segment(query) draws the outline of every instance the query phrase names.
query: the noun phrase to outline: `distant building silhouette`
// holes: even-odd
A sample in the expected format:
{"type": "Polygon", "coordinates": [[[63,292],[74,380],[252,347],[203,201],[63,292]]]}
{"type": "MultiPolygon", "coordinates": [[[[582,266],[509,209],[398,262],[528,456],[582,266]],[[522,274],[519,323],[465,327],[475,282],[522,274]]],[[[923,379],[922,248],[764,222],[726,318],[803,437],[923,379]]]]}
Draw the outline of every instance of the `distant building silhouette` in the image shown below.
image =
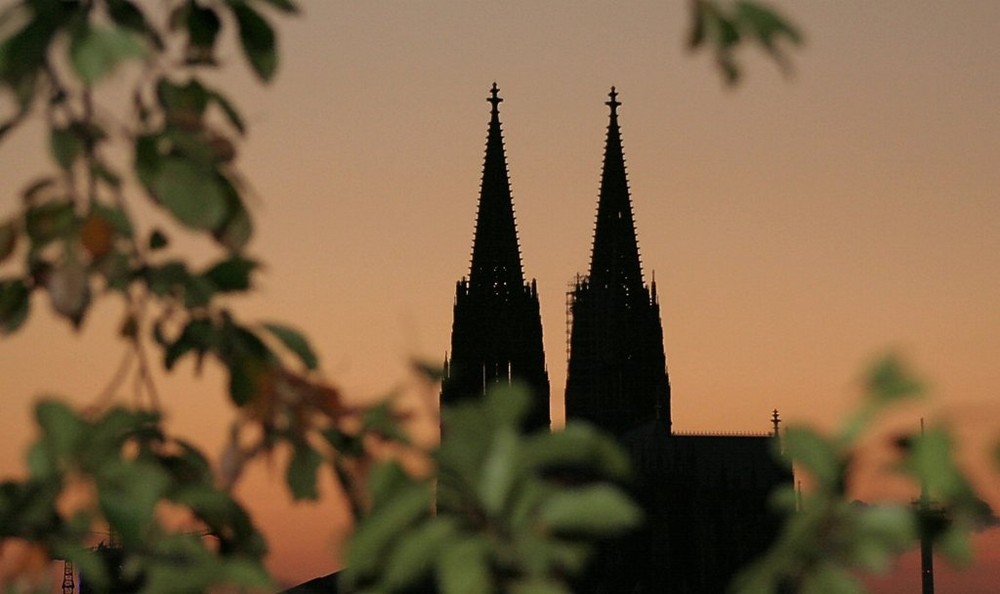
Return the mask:
{"type": "Polygon", "coordinates": [[[450,358],[446,358],[441,400],[444,405],[482,395],[491,384],[517,379],[526,383],[533,391],[534,405],[527,421],[529,428],[548,427],[550,423],[549,406],[550,391],[542,341],[542,333],[537,286],[533,279],[529,284],[524,281],[509,179],[499,116],[499,90],[494,82],[490,95],[491,113],[469,276],[457,281],[450,358]]]}
{"type": "Polygon", "coordinates": [[[608,103],[610,114],[589,274],[576,280],[568,299],[571,327],[566,398],[567,419],[584,419],[618,436],[631,455],[636,475],[634,494],[648,514],[642,530],[606,548],[598,565],[577,589],[590,592],[722,593],[741,567],[766,550],[778,532],[779,520],[768,511],[767,498],[773,488],[790,480],[789,471],[772,457],[773,436],[681,435],[673,434],[670,407],[671,399],[656,284],[644,285],[618,119],[617,91],[612,87],[608,103]]]}

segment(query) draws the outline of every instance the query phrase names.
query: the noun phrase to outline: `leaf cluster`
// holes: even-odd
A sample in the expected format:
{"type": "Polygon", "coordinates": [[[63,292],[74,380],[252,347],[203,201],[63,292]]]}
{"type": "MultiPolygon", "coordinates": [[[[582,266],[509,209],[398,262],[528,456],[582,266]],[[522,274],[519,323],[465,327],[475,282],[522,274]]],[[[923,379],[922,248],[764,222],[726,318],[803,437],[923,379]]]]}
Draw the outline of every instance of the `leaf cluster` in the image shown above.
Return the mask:
{"type": "Polygon", "coordinates": [[[108,591],[115,583],[130,583],[140,592],[181,592],[204,591],[217,584],[265,586],[271,583],[261,563],[267,547],[246,511],[227,492],[216,487],[210,464],[194,446],[163,433],[160,414],[115,407],[92,417],[79,414],[58,400],[45,399],[34,407],[41,435],[28,452],[29,476],[25,481],[0,482],[0,538],[33,541],[54,557],[72,561],[96,591],[108,591]],[[122,572],[108,566],[101,550],[84,546],[94,540],[95,530],[111,536],[122,572]],[[160,520],[165,511],[189,518],[190,532],[165,531],[160,520]]]}
{"type": "Polygon", "coordinates": [[[922,383],[895,357],[887,356],[872,366],[865,379],[866,397],[863,406],[830,437],[804,426],[790,426],[781,437],[779,455],[808,475],[813,488],[802,493],[789,486],[774,495],[774,504],[787,515],[780,537],[768,553],[739,576],[733,588],[738,592],[863,593],[857,571],[886,572],[895,556],[915,546],[920,538],[930,539],[937,551],[957,562],[970,561],[969,537],[972,529],[990,516],[988,506],[978,499],[966,477],[955,462],[949,432],[943,426],[896,437],[893,443],[899,457],[891,470],[909,477],[922,496],[908,505],[895,503],[871,504],[849,501],[849,485],[859,440],[888,408],[921,395],[922,383]]]}
{"type": "Polygon", "coordinates": [[[140,575],[147,591],[196,591],[218,582],[265,584],[263,542],[244,511],[218,486],[206,460],[193,446],[162,434],[149,344],[160,350],[166,371],[191,354],[199,366],[208,355],[227,371],[230,399],[241,412],[236,424],[257,426],[255,443],[233,442],[220,485],[229,488],[248,459],[287,440],[295,450],[288,481],[295,497],[312,496],[299,477],[310,469],[302,461],[309,435],[333,424],[342,412],[338,392],[314,378],[319,360],[306,339],[290,325],[274,322],[247,324],[237,320],[223,300],[251,290],[260,264],[244,252],[253,234],[244,181],[236,167],[237,147],[246,131],[245,120],[227,95],[207,83],[205,73],[217,67],[220,34],[230,26],[249,67],[264,84],[273,78],[278,64],[277,40],[268,13],[297,13],[291,0],[168,0],[157,4],[118,0],[21,0],[0,11],[0,141],[36,114],[46,125],[52,171],[22,188],[17,205],[0,223],[0,336],[15,333],[30,319],[34,300],[46,295],[54,312],[79,330],[97,298],[119,299],[124,308],[119,332],[128,352],[91,416],[80,415],[63,405],[47,400],[36,409],[43,436],[29,454],[30,478],[2,484],[3,538],[29,541],[49,555],[75,561],[93,584],[110,579],[85,544],[90,530],[100,526],[112,533],[133,579],[140,575]],[[199,270],[173,251],[177,233],[205,236],[221,253],[199,270]],[[209,539],[167,531],[159,523],[158,512],[164,505],[183,508],[213,536],[209,539]],[[93,493],[92,504],[68,515],[62,502],[81,484],[93,493]],[[135,385],[136,410],[107,406],[123,385],[135,385]],[[103,105],[96,90],[100,87],[125,87],[125,102],[103,105]],[[153,223],[132,216],[143,201],[160,215],[153,223]]]}
{"type": "Polygon", "coordinates": [[[791,65],[785,46],[790,45],[797,46],[803,42],[803,37],[798,28],[780,13],[763,3],[751,0],[691,0],[691,25],[689,31],[688,46],[691,51],[707,46],[713,54],[715,62],[726,84],[733,85],[739,82],[743,70],[736,58],[736,50],[747,41],[758,44],[785,73],[791,72],[791,65]]]}
{"type": "Polygon", "coordinates": [[[619,485],[629,477],[629,460],[614,440],[586,424],[570,422],[563,431],[523,434],[519,429],[529,406],[528,390],[519,386],[494,388],[481,398],[442,411],[442,441],[433,455],[436,481],[407,473],[398,461],[386,461],[376,467],[368,483],[371,504],[349,545],[346,584],[357,591],[399,592],[403,591],[569,593],[573,578],[582,572],[599,541],[636,527],[642,514],[619,485]]]}

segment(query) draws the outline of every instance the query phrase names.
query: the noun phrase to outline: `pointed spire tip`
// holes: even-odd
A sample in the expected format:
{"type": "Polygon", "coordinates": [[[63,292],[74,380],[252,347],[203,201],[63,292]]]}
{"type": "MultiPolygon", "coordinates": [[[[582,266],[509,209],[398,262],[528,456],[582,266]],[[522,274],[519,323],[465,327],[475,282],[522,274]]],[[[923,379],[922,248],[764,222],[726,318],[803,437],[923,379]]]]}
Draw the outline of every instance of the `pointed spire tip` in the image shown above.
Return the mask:
{"type": "Polygon", "coordinates": [[[611,108],[611,116],[617,116],[617,109],[621,104],[617,99],[618,93],[615,86],[612,86],[609,95],[610,99],[611,100],[605,103],[611,108]]]}

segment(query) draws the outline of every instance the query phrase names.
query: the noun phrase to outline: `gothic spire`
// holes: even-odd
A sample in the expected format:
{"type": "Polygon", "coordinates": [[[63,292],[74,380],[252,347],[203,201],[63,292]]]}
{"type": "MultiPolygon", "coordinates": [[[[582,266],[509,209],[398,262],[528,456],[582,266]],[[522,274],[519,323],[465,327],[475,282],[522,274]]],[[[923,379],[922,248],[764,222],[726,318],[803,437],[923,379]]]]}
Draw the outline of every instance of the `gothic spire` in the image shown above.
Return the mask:
{"type": "Polygon", "coordinates": [[[500,98],[498,86],[494,82],[488,100],[491,105],[491,118],[489,124],[469,280],[470,290],[505,296],[522,289],[524,280],[517,236],[515,219],[499,114],[499,103],[504,100],[500,98]]]}
{"type": "Polygon", "coordinates": [[[492,385],[519,381],[528,385],[533,397],[531,408],[524,423],[529,428],[547,428],[550,424],[549,402],[550,386],[545,363],[538,291],[535,281],[524,282],[499,114],[499,90],[494,82],[488,102],[492,104],[469,277],[456,283],[450,358],[441,394],[441,404],[450,404],[483,395],[492,385]]]}
{"type": "Polygon", "coordinates": [[[577,282],[571,296],[571,315],[570,350],[565,401],[567,418],[583,418],[617,435],[621,435],[646,423],[655,420],[669,431],[671,424],[669,380],[667,376],[662,327],[655,290],[645,287],[643,281],[618,119],[619,102],[616,89],[612,86],[608,105],[610,109],[589,276],[577,282]]]}
{"type": "Polygon", "coordinates": [[[618,119],[618,107],[622,104],[617,100],[618,92],[612,87],[609,95],[610,121],[608,128],[591,259],[590,280],[592,286],[602,288],[616,294],[628,302],[640,295],[643,284],[640,260],[618,119]]]}

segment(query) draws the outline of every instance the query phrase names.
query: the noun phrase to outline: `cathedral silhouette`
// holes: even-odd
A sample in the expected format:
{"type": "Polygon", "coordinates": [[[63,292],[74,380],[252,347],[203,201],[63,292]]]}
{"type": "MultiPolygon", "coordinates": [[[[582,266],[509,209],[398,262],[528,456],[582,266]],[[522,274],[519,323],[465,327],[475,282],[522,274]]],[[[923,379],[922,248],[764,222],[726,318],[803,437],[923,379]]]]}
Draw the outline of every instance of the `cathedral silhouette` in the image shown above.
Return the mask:
{"type": "MultiPolygon", "coordinates": [[[[791,481],[791,472],[771,455],[778,435],[778,416],[774,410],[773,432],[755,435],[679,434],[672,429],[670,388],[656,285],[644,283],[618,118],[618,94],[613,86],[607,104],[610,111],[589,273],[575,279],[566,301],[570,318],[569,359],[565,401],[567,419],[583,419],[615,435],[631,456],[635,473],[631,491],[647,512],[644,528],[604,548],[593,571],[577,585],[580,592],[635,593],[722,593],[741,567],[765,551],[777,534],[779,519],[768,510],[767,499],[774,487],[791,481]]],[[[544,355],[537,283],[524,278],[499,114],[500,93],[494,82],[488,99],[491,109],[469,277],[457,282],[450,354],[446,359],[441,401],[443,405],[481,396],[493,383],[520,380],[531,388],[534,400],[528,428],[548,427],[550,389],[544,355]]]]}

